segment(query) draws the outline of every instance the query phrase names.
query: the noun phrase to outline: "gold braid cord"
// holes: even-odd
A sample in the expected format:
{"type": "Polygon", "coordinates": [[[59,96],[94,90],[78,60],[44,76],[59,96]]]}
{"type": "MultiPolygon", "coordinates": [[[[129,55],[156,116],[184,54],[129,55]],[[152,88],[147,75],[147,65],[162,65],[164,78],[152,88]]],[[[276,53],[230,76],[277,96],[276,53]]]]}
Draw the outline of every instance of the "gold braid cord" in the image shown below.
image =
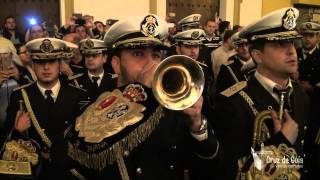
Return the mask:
{"type": "Polygon", "coordinates": [[[52,144],[51,140],[48,137],[45,133],[45,129],[42,129],[35,115],[30,103],[27,93],[24,89],[21,89],[22,94],[26,107],[27,110],[30,114],[30,116],[32,123],[34,126],[37,132],[40,136],[43,142],[50,148],[51,148],[52,144]]]}
{"type": "MultiPolygon", "coordinates": [[[[111,164],[118,160],[118,156],[121,155],[123,156],[125,151],[131,151],[136,147],[142,142],[149,137],[149,136],[158,125],[160,120],[164,114],[162,106],[159,106],[147,120],[138,127],[131,132],[120,140],[101,152],[97,153],[91,153],[85,152],[77,148],[75,144],[68,142],[68,155],[74,160],[88,168],[98,170],[103,170],[106,166],[111,164]]],[[[125,171],[120,170],[121,173],[125,171]]]]}
{"type": "Polygon", "coordinates": [[[225,66],[227,67],[229,71],[236,83],[240,82],[239,81],[235,74],[234,73],[231,67],[229,66],[225,66]]]}
{"type": "Polygon", "coordinates": [[[315,144],[319,145],[320,143],[320,129],[319,129],[316,136],[315,140],[315,144]]]}
{"type": "Polygon", "coordinates": [[[122,154],[119,154],[117,158],[117,163],[120,173],[120,174],[122,178],[122,180],[128,180],[130,179],[128,174],[127,170],[122,154]]]}
{"type": "Polygon", "coordinates": [[[247,103],[254,114],[255,116],[259,113],[255,107],[254,108],[254,103],[248,94],[243,91],[240,91],[239,93],[241,96],[247,103]]]}

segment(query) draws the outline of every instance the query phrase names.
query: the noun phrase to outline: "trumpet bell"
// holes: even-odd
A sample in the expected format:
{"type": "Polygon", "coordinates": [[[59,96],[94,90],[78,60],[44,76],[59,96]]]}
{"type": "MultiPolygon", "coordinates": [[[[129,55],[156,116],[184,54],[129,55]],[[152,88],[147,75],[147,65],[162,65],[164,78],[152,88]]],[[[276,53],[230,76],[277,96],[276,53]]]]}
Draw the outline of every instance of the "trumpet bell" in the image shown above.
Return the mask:
{"type": "Polygon", "coordinates": [[[182,110],[187,108],[193,105],[199,98],[202,94],[204,86],[204,74],[201,67],[196,61],[191,58],[187,56],[181,55],[173,55],[165,59],[160,63],[155,72],[152,83],[152,87],[153,93],[158,102],[168,109],[175,110],[182,110]]]}

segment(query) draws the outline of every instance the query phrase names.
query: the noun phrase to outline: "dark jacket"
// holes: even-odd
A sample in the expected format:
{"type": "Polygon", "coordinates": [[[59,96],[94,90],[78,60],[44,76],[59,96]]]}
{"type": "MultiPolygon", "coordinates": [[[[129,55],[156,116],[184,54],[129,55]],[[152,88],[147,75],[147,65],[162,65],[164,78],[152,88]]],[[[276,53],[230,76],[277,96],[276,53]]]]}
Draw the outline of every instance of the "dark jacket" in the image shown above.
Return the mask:
{"type": "Polygon", "coordinates": [[[247,78],[241,71],[241,67],[244,65],[240,62],[240,57],[236,55],[231,57],[230,57],[228,61],[230,63],[227,65],[221,65],[219,73],[217,77],[216,88],[216,93],[219,93],[224,90],[236,83],[240,81],[244,81],[248,79],[247,78]]]}
{"type": "MultiPolygon", "coordinates": [[[[220,168],[221,175],[220,179],[235,179],[238,168],[238,159],[251,154],[252,141],[255,116],[247,103],[238,92],[240,92],[240,89],[236,93],[229,97],[221,95],[217,98],[216,114],[216,118],[213,124],[221,146],[219,158],[221,164],[220,168]]],[[[291,115],[294,120],[299,124],[299,132],[298,137],[294,145],[291,145],[284,135],[280,132],[273,134],[273,124],[272,119],[266,120],[266,124],[272,137],[263,143],[266,145],[273,145],[277,146],[282,143],[286,144],[289,147],[293,147],[299,156],[303,158],[303,148],[307,122],[309,110],[309,104],[308,97],[302,88],[295,82],[293,82],[293,92],[290,97],[292,107],[293,111],[291,115]]],[[[248,81],[246,87],[242,91],[246,92],[253,102],[256,109],[260,112],[271,108],[278,111],[279,105],[275,99],[270,94],[257,80],[255,77],[251,77],[248,81]]]]}
{"type": "Polygon", "coordinates": [[[116,78],[113,78],[111,74],[105,72],[100,84],[98,88],[96,90],[87,72],[86,72],[81,75],[78,75],[75,79],[71,78],[70,83],[80,88],[85,90],[92,101],[95,101],[103,92],[108,91],[112,91],[116,86],[116,78]]]}
{"type": "MultiPolygon", "coordinates": [[[[107,138],[101,142],[96,144],[94,148],[96,152],[90,152],[83,153],[84,157],[80,156],[76,158],[73,156],[73,163],[70,169],[74,169],[83,176],[89,179],[111,179],[116,180],[121,178],[117,161],[100,169],[87,168],[88,163],[94,163],[99,161],[93,161],[86,157],[91,156],[86,153],[92,154],[96,153],[97,156],[111,146],[124,138],[131,132],[145,125],[149,128],[143,130],[142,134],[137,134],[138,137],[145,133],[151,133],[147,138],[139,140],[137,146],[131,151],[122,154],[129,177],[134,180],[164,180],[162,179],[174,180],[183,179],[185,174],[193,175],[197,174],[198,179],[209,179],[209,173],[214,173],[201,161],[210,161],[218,150],[218,143],[210,125],[208,128],[208,139],[203,141],[199,141],[193,138],[190,133],[185,116],[183,114],[164,109],[163,116],[160,120],[158,114],[155,116],[159,124],[155,123],[154,119],[149,119],[154,112],[158,105],[152,95],[151,90],[145,88],[148,93],[148,100],[141,102],[147,109],[143,112],[144,118],[139,122],[126,128],[117,134],[107,138]],[[194,172],[201,169],[200,173],[194,172]]],[[[67,136],[72,146],[82,150],[82,152],[87,151],[93,144],[83,142],[78,136],[77,132],[70,131],[67,136]]],[[[82,154],[75,153],[73,149],[71,154],[76,155],[82,154]]],[[[130,144],[135,140],[127,142],[130,144]]]]}
{"type": "Polygon", "coordinates": [[[297,48],[297,53],[299,65],[299,70],[298,68],[299,74],[299,80],[306,81],[308,81],[313,87],[316,83],[320,82],[320,49],[318,48],[316,48],[314,52],[311,54],[306,56],[306,58],[304,58],[303,52],[302,48],[298,49],[297,48]]]}
{"type": "MultiPolygon", "coordinates": [[[[62,172],[66,155],[66,150],[64,144],[64,132],[69,125],[73,123],[75,119],[80,113],[82,108],[86,104],[88,100],[85,92],[76,88],[69,86],[61,85],[58,96],[54,104],[53,108],[49,108],[45,102],[44,96],[41,93],[36,83],[32,83],[32,84],[22,89],[26,90],[32,108],[37,120],[47,136],[52,141],[52,147],[50,148],[44,142],[36,130],[33,124],[31,126],[28,130],[28,137],[32,139],[38,143],[42,152],[50,153],[51,160],[44,160],[43,162],[42,169],[39,176],[40,179],[54,179],[62,174],[62,172]]],[[[13,92],[10,99],[10,103],[7,110],[7,121],[6,128],[9,132],[14,126],[16,114],[19,108],[19,100],[23,100],[21,89],[20,89],[13,92]]],[[[39,155],[40,159],[41,155],[39,155]]]]}
{"type": "MultiPolygon", "coordinates": [[[[17,49],[17,45],[20,45],[25,43],[25,39],[24,35],[20,33],[16,30],[15,31],[15,41],[14,39],[13,43],[17,49]]],[[[11,40],[12,34],[5,28],[4,27],[3,33],[3,37],[7,38],[7,39],[11,40]]]]}

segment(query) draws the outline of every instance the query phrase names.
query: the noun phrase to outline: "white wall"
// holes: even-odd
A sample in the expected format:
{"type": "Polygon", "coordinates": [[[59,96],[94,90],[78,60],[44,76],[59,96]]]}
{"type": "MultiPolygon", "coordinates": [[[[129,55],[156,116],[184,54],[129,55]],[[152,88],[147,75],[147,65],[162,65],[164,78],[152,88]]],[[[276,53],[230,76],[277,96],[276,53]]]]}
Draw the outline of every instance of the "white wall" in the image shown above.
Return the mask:
{"type": "Polygon", "coordinates": [[[74,13],[81,13],[84,15],[88,14],[94,16],[94,21],[99,20],[103,22],[110,18],[115,19],[124,19],[134,15],[144,14],[149,13],[149,0],[74,0],[74,13]]]}
{"type": "Polygon", "coordinates": [[[220,13],[219,15],[222,20],[225,20],[230,22],[230,26],[232,27],[233,26],[234,16],[234,0],[221,0],[220,3],[220,13]]]}
{"type": "Polygon", "coordinates": [[[242,0],[240,4],[240,23],[238,23],[242,26],[245,26],[262,17],[262,0],[242,0]]]}
{"type": "Polygon", "coordinates": [[[65,15],[66,17],[65,12],[65,7],[66,9],[65,4],[65,0],[60,0],[60,19],[61,25],[65,24],[65,15]]]}
{"type": "Polygon", "coordinates": [[[157,0],[157,12],[156,14],[161,17],[164,18],[166,17],[166,0],[157,0]]]}

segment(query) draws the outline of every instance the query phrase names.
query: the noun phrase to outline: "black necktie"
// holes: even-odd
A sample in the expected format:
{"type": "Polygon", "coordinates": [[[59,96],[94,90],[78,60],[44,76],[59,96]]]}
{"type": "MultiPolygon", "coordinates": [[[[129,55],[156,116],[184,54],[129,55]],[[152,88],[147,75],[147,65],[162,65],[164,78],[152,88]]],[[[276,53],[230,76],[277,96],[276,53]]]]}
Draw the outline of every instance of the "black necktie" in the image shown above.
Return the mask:
{"type": "Polygon", "coordinates": [[[45,100],[47,104],[49,107],[53,106],[54,102],[54,100],[52,96],[52,91],[50,90],[45,90],[46,99],[45,100]]]}
{"type": "Polygon", "coordinates": [[[289,91],[290,93],[291,87],[287,87],[286,89],[280,89],[276,87],[273,88],[274,94],[275,92],[278,96],[280,101],[282,95],[284,99],[284,109],[287,109],[289,113],[290,111],[291,113],[292,108],[291,110],[290,98],[289,95],[290,97],[289,91]]]}
{"type": "Polygon", "coordinates": [[[97,90],[98,86],[98,80],[101,78],[97,76],[93,76],[92,78],[92,82],[95,89],[96,88],[97,90]]]}

